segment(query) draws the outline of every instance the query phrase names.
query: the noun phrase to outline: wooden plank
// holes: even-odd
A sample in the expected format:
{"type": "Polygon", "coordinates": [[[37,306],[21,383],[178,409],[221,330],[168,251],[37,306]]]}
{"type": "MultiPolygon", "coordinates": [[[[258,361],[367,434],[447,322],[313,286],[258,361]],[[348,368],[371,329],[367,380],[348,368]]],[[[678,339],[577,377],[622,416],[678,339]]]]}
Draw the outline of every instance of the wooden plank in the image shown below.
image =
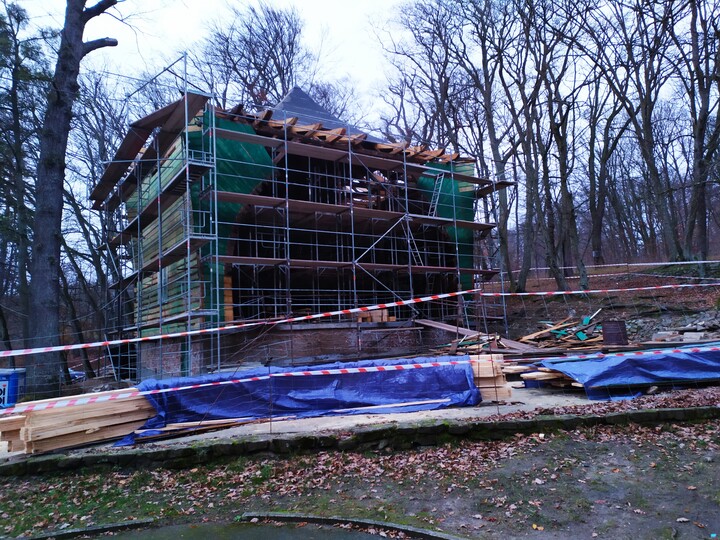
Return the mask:
{"type": "Polygon", "coordinates": [[[476,387],[481,388],[490,388],[504,386],[507,382],[504,375],[500,374],[500,375],[493,377],[478,377],[474,378],[474,383],[476,387]]]}
{"type": "Polygon", "coordinates": [[[471,361],[489,361],[498,363],[502,363],[504,360],[504,356],[501,354],[477,354],[475,355],[469,355],[471,361]]]}
{"type": "Polygon", "coordinates": [[[59,422],[72,422],[78,420],[86,420],[114,415],[121,416],[136,411],[141,411],[150,415],[154,414],[155,410],[147,399],[141,396],[114,401],[73,406],[60,409],[49,409],[41,411],[35,411],[29,415],[26,421],[26,427],[36,427],[53,425],[59,422]]]}
{"type": "Polygon", "coordinates": [[[32,442],[45,439],[62,437],[74,433],[94,433],[98,431],[106,429],[118,424],[123,424],[133,421],[145,421],[155,415],[153,410],[152,412],[144,410],[136,410],[132,411],[124,411],[121,413],[89,418],[79,418],[69,421],[59,415],[56,425],[29,426],[25,427],[20,430],[20,438],[25,442],[32,442]]]}
{"type": "Polygon", "coordinates": [[[25,426],[26,416],[24,415],[18,415],[4,418],[0,418],[0,442],[1,442],[7,445],[7,452],[11,452],[24,451],[25,446],[20,436],[21,429],[25,426]]]}
{"type": "Polygon", "coordinates": [[[470,355],[470,359],[472,363],[473,373],[475,378],[492,377],[502,376],[502,371],[503,355],[497,354],[491,354],[489,355],[470,355]]]}
{"type": "Polygon", "coordinates": [[[512,389],[508,386],[501,386],[503,387],[489,388],[481,388],[480,390],[482,399],[485,401],[498,401],[508,399],[512,397],[512,389]]]}
{"type": "MultiPolygon", "coordinates": [[[[65,400],[79,399],[88,397],[103,396],[132,392],[137,392],[138,388],[130,387],[128,388],[118,389],[82,394],[67,396],[60,398],[51,398],[40,400],[28,401],[21,404],[23,406],[35,406],[57,402],[58,399],[65,400]]],[[[30,411],[30,414],[36,414],[41,411],[30,411]]],[[[28,414],[27,412],[23,414],[28,414]]]]}
{"type": "Polygon", "coordinates": [[[449,402],[451,400],[447,399],[439,399],[408,402],[400,402],[388,404],[356,407],[352,408],[340,409],[333,410],[332,412],[340,413],[356,411],[373,410],[391,408],[399,408],[411,406],[415,406],[429,404],[437,404],[449,402]]]}
{"type": "Polygon", "coordinates": [[[569,317],[563,320],[559,323],[544,329],[524,336],[518,339],[521,342],[531,341],[540,338],[544,335],[549,333],[554,330],[558,330],[573,326],[578,323],[572,322],[568,323],[569,317]]]}
{"type": "Polygon", "coordinates": [[[224,276],[223,281],[223,299],[224,321],[226,322],[234,320],[233,303],[232,276],[224,276]]]}
{"type": "Polygon", "coordinates": [[[531,380],[549,380],[565,378],[565,375],[559,372],[554,372],[552,373],[536,371],[534,372],[524,373],[520,374],[520,378],[531,380]]]}
{"type": "Polygon", "coordinates": [[[2,437],[2,434],[8,431],[14,431],[19,429],[25,426],[26,415],[20,415],[16,416],[12,416],[4,418],[0,418],[0,437],[2,437]]]}
{"type": "Polygon", "coordinates": [[[95,442],[123,437],[144,425],[145,420],[137,421],[118,424],[89,433],[73,433],[63,436],[37,441],[26,443],[26,452],[32,454],[42,453],[60,449],[86,445],[95,442]]]}
{"type": "Polygon", "coordinates": [[[453,333],[457,333],[464,336],[475,336],[479,333],[476,331],[460,327],[454,326],[444,323],[436,321],[424,319],[416,319],[415,323],[425,326],[447,331],[453,333]]]}
{"type": "Polygon", "coordinates": [[[6,443],[8,452],[16,452],[25,450],[25,443],[21,440],[20,429],[15,430],[3,432],[3,436],[0,438],[0,442],[6,443]]]}
{"type": "Polygon", "coordinates": [[[529,372],[535,370],[535,368],[528,366],[503,366],[502,371],[506,374],[517,374],[529,372]]]}
{"type": "MultiPolygon", "coordinates": [[[[539,350],[537,346],[520,342],[503,337],[504,338],[500,338],[499,345],[507,349],[512,349],[513,352],[529,353],[533,354],[537,354],[539,350]]],[[[493,348],[492,341],[490,345],[492,351],[493,348]]]]}
{"type": "MultiPolygon", "coordinates": [[[[169,423],[166,427],[160,429],[167,429],[167,430],[188,428],[205,426],[216,425],[216,426],[228,424],[243,423],[256,420],[254,417],[239,417],[237,418],[216,419],[210,420],[205,420],[190,422],[169,423]]],[[[283,417],[287,419],[291,417],[283,417]]]]}
{"type": "Polygon", "coordinates": [[[491,362],[473,362],[472,364],[473,374],[474,378],[492,378],[500,376],[504,377],[501,366],[500,364],[491,362]]]}

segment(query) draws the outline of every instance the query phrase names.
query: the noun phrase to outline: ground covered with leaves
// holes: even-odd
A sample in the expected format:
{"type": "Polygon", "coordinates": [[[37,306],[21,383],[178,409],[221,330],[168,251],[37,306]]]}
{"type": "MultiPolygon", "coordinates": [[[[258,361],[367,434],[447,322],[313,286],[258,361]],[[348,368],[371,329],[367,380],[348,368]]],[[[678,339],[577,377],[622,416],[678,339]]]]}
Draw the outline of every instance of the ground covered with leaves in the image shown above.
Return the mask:
{"type": "Polygon", "coordinates": [[[61,472],[40,477],[5,478],[0,484],[0,535],[11,537],[139,519],[155,518],[160,523],[231,522],[244,511],[294,512],[382,520],[441,531],[470,538],[712,538],[720,532],[720,420],[693,424],[673,424],[660,427],[619,426],[582,429],[566,433],[522,435],[503,441],[463,443],[398,452],[387,449],[366,453],[328,452],[290,457],[256,456],[182,470],[100,470],[61,472]]]}

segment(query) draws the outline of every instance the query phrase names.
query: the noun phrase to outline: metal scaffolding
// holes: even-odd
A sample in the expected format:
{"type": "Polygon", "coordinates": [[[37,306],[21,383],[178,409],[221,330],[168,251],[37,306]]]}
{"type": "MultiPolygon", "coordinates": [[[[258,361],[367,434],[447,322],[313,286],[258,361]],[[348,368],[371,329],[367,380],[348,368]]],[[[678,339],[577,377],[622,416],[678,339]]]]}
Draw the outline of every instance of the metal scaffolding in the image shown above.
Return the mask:
{"type": "MultiPolygon", "coordinates": [[[[474,164],[453,154],[380,142],[322,111],[305,108],[297,113],[288,97],[276,108],[251,114],[238,108],[228,112],[212,107],[210,96],[188,92],[179,100],[135,122],[91,196],[95,209],[103,211],[106,235],[105,248],[109,269],[117,278],[109,293],[112,307],[107,316],[107,337],[144,337],[250,321],[277,319],[294,315],[326,312],[479,286],[497,273],[493,257],[481,245],[495,224],[479,220],[479,200],[506,186],[473,176],[474,164]]],[[[127,378],[194,374],[223,367],[236,354],[218,332],[168,343],[155,339],[143,351],[125,350],[108,351],[117,366],[143,367],[127,378]]],[[[336,318],[331,322],[354,329],[356,351],[360,353],[362,325],[384,322],[386,330],[409,331],[415,319],[429,319],[467,326],[477,325],[477,319],[495,316],[490,307],[473,299],[461,303],[451,300],[400,307],[363,319],[336,318]]],[[[307,101],[309,97],[296,88],[291,98],[307,101]]]]}

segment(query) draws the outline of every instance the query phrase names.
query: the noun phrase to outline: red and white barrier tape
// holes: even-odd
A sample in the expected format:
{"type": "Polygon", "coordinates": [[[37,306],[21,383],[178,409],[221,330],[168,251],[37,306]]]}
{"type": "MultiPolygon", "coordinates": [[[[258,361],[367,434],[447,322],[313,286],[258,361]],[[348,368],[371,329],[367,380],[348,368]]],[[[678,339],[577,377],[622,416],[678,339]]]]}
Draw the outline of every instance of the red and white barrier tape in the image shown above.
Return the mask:
{"type": "Polygon", "coordinates": [[[640,287],[603,289],[560,291],[534,292],[510,293],[505,292],[491,293],[480,293],[479,296],[486,297],[502,297],[533,296],[553,296],[576,295],[599,294],[628,292],[647,291],[667,289],[675,289],[701,287],[720,287],[720,283],[716,282],[715,283],[681,284],[664,285],[640,287]]]}
{"type": "Polygon", "coordinates": [[[597,353],[585,355],[560,356],[540,358],[531,358],[533,362],[549,361],[560,362],[566,361],[587,360],[613,358],[629,358],[659,354],[680,353],[693,353],[716,352],[720,352],[720,346],[714,345],[703,347],[693,347],[669,349],[661,349],[634,351],[611,353],[597,353]]]}
{"type": "Polygon", "coordinates": [[[0,409],[0,417],[4,414],[29,412],[120,400],[136,397],[191,390],[266,380],[277,378],[359,374],[382,372],[401,371],[449,366],[455,366],[472,364],[470,360],[459,360],[455,361],[432,362],[353,368],[342,368],[272,373],[265,375],[221,381],[212,382],[145,391],[139,390],[109,394],[90,395],[82,398],[69,398],[18,405],[4,409],[0,409]]]}
{"type": "Polygon", "coordinates": [[[703,283],[699,284],[680,284],[629,288],[538,292],[513,293],[501,292],[494,293],[484,292],[479,288],[440,294],[393,302],[303,316],[293,317],[277,320],[252,322],[202,329],[150,336],[67,345],[0,351],[0,358],[22,356],[61,351],[68,351],[142,342],[146,342],[241,329],[258,326],[263,326],[305,321],[333,316],[346,315],[426,302],[476,293],[481,297],[555,296],[572,295],[602,294],[620,292],[630,292],[701,287],[720,287],[720,283],[703,283]]]}
{"type": "MultiPolygon", "coordinates": [[[[18,405],[0,410],[0,416],[12,413],[21,413],[126,399],[134,397],[176,392],[243,383],[267,380],[274,378],[339,375],[432,368],[436,367],[466,365],[478,362],[473,360],[458,360],[453,361],[401,364],[360,368],[342,368],[273,373],[259,376],[189,385],[145,391],[138,390],[111,394],[103,394],[91,395],[80,398],[69,398],[18,405]]],[[[564,361],[602,359],[616,357],[634,357],[673,353],[685,353],[720,352],[720,346],[665,349],[601,354],[577,355],[566,357],[535,358],[531,360],[537,362],[548,360],[564,361]]]]}
{"type": "Polygon", "coordinates": [[[478,292],[482,289],[469,289],[469,290],[440,294],[394,302],[341,310],[288,318],[279,320],[250,322],[225,326],[134,338],[101,341],[88,343],[23,349],[4,351],[0,351],[0,358],[64,351],[102,347],[141,342],[146,342],[233,330],[250,327],[272,325],[304,321],[333,316],[354,314],[393,307],[420,303],[458,296],[478,292]]]}
{"type": "MultiPolygon", "coordinates": [[[[650,274],[631,271],[625,271],[624,272],[597,274],[591,274],[586,277],[591,280],[599,278],[617,278],[624,279],[629,276],[634,277],[663,279],[668,280],[672,279],[679,280],[697,280],[702,281],[715,280],[715,277],[705,277],[676,275],[654,274],[650,274]]],[[[541,276],[539,277],[529,277],[528,280],[533,281],[555,281],[555,278],[551,276],[541,276]]],[[[583,276],[575,275],[570,276],[564,276],[564,280],[579,280],[583,276]]]]}

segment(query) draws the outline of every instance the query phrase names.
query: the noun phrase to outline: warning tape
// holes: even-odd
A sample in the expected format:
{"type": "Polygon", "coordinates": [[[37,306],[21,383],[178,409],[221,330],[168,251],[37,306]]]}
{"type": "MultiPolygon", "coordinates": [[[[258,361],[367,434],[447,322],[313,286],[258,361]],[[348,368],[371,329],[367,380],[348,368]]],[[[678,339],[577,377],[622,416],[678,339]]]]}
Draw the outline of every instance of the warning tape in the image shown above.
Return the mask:
{"type": "MultiPolygon", "coordinates": [[[[136,390],[111,394],[103,394],[91,395],[80,398],[70,398],[16,405],[5,409],[0,409],[0,416],[12,413],[22,413],[127,399],[140,396],[145,396],[176,392],[266,380],[277,378],[360,374],[365,373],[398,371],[439,367],[467,365],[482,362],[475,360],[458,360],[455,361],[432,362],[365,367],[361,368],[339,368],[285,372],[242,378],[143,391],[136,390]]],[[[565,361],[603,359],[615,357],[627,358],[660,354],[676,353],[686,353],[720,352],[720,346],[713,345],[705,347],[680,348],[612,353],[599,353],[587,355],[578,355],[563,357],[552,357],[527,359],[533,362],[548,361],[565,361]]]]}
{"type": "Polygon", "coordinates": [[[629,358],[652,355],[662,354],[693,353],[720,352],[720,346],[714,345],[703,347],[693,347],[634,351],[611,353],[596,353],[584,355],[560,356],[540,358],[527,358],[524,360],[530,360],[535,363],[545,361],[551,361],[555,363],[559,363],[569,361],[617,358],[629,358]]]}
{"type": "Polygon", "coordinates": [[[479,296],[486,297],[508,297],[531,296],[554,296],[577,295],[600,294],[612,293],[631,292],[659,290],[666,289],[675,289],[701,287],[720,287],[720,283],[715,282],[713,283],[685,284],[659,285],[655,286],[624,288],[614,288],[586,290],[556,291],[511,293],[507,292],[487,293],[480,293],[479,296]]]}
{"type": "MultiPolygon", "coordinates": [[[[638,267],[642,268],[653,267],[680,266],[698,266],[704,264],[716,264],[720,263],[720,260],[698,260],[696,261],[656,262],[640,263],[611,263],[599,265],[589,265],[585,266],[586,269],[607,268],[634,268],[638,267]]],[[[530,272],[546,271],[550,270],[550,267],[534,267],[529,269],[530,272]]],[[[563,266],[557,268],[560,270],[577,270],[577,266],[563,266]]]]}
{"type": "Polygon", "coordinates": [[[273,325],[304,321],[327,317],[367,312],[380,309],[426,302],[479,292],[483,289],[476,289],[467,290],[433,295],[429,296],[361,307],[287,318],[279,320],[252,322],[202,329],[150,336],[67,345],[0,351],[0,358],[20,356],[53,352],[103,347],[124,344],[153,341],[234,330],[249,327],[273,325]]]}
{"type": "Polygon", "coordinates": [[[236,379],[196,384],[144,391],[137,390],[110,394],[100,394],[77,398],[70,398],[16,405],[5,409],[0,409],[0,415],[54,409],[120,400],[141,396],[145,396],[176,392],[267,380],[278,378],[337,375],[361,374],[379,372],[401,371],[449,366],[470,365],[472,360],[459,360],[455,361],[432,362],[349,368],[341,368],[297,371],[276,373],[236,379]]]}
{"type": "Polygon", "coordinates": [[[720,287],[720,283],[681,284],[628,288],[562,291],[512,293],[504,292],[482,292],[482,288],[477,288],[410,299],[361,307],[287,318],[279,320],[251,322],[224,326],[149,336],[66,345],[0,351],[0,358],[23,356],[34,354],[95,348],[134,343],[155,341],[235,330],[245,328],[299,322],[334,316],[355,314],[377,310],[432,301],[475,293],[481,297],[501,297],[552,296],[602,294],[621,292],[630,292],[701,287],[720,287]]]}
{"type": "MultiPolygon", "coordinates": [[[[707,281],[717,279],[714,277],[706,277],[660,274],[654,274],[642,273],[638,271],[626,271],[622,272],[598,274],[593,274],[586,276],[588,279],[607,278],[615,278],[624,279],[630,276],[634,277],[663,279],[692,280],[707,281]]],[[[531,281],[555,281],[556,278],[549,276],[543,276],[539,277],[532,277],[531,281]]],[[[564,280],[579,280],[584,276],[574,275],[571,276],[564,276],[564,280]]]]}

